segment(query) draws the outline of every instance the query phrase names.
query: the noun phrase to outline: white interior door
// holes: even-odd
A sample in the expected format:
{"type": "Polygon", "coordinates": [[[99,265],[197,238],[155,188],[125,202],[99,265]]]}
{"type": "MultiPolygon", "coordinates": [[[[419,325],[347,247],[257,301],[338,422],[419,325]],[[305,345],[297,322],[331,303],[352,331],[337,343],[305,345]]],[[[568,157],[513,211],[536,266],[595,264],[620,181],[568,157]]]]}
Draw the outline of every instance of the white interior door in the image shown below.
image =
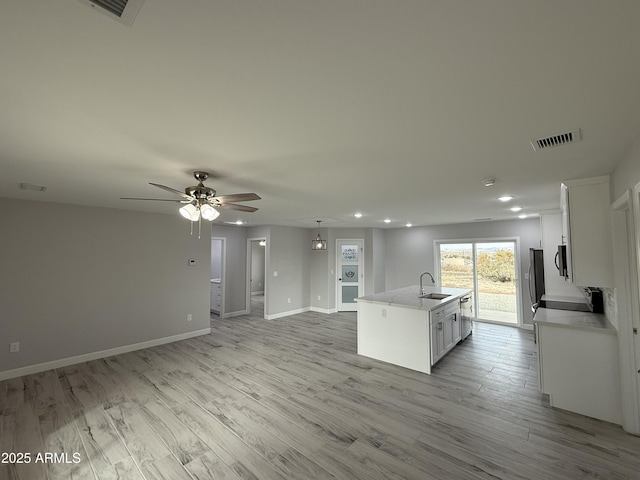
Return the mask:
{"type": "Polygon", "coordinates": [[[338,311],[356,311],[357,307],[356,298],[363,295],[364,282],[363,269],[363,252],[364,248],[362,239],[352,240],[346,240],[338,239],[336,255],[337,261],[337,297],[338,311]]]}

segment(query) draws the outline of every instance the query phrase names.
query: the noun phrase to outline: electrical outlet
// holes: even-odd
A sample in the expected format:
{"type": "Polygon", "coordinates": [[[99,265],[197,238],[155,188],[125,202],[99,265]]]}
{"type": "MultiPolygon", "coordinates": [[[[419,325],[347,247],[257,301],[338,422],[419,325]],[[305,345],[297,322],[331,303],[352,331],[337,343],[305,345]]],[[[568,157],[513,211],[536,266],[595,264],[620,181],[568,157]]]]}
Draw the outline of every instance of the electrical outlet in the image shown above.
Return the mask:
{"type": "Polygon", "coordinates": [[[10,353],[14,353],[19,352],[20,348],[20,343],[18,342],[14,342],[10,343],[10,353]]]}
{"type": "Polygon", "coordinates": [[[192,314],[187,314],[187,320],[188,322],[192,321],[192,314]]]}
{"type": "Polygon", "coordinates": [[[291,298],[288,298],[287,301],[290,305],[291,302],[291,298]]]}
{"type": "Polygon", "coordinates": [[[381,314],[382,318],[386,318],[387,316],[387,310],[384,308],[381,309],[381,314]]]}
{"type": "Polygon", "coordinates": [[[278,271],[273,271],[273,276],[276,277],[278,276],[278,271]]]}
{"type": "Polygon", "coordinates": [[[318,302],[319,301],[321,300],[321,296],[319,294],[317,297],[318,302]]]}

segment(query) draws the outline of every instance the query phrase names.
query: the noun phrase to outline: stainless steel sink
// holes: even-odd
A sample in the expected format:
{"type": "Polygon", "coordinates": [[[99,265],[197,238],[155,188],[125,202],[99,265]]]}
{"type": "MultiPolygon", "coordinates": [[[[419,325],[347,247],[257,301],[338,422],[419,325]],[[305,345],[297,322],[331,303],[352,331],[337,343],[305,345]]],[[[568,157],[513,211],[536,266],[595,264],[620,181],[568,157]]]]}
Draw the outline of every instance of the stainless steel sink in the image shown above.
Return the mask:
{"type": "Polygon", "coordinates": [[[424,294],[419,296],[419,298],[424,298],[437,300],[441,300],[451,296],[450,294],[434,293],[430,293],[428,294],[424,294]]]}

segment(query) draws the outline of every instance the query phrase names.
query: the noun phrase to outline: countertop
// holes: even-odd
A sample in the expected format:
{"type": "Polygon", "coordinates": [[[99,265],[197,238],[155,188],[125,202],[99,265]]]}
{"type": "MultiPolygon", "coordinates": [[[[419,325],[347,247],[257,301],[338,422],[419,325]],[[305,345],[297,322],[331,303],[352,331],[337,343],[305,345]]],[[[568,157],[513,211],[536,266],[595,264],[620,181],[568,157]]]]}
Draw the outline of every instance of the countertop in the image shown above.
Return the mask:
{"type": "Polygon", "coordinates": [[[546,308],[538,308],[533,319],[533,323],[543,326],[553,326],[586,330],[616,335],[617,331],[613,325],[604,314],[598,314],[587,312],[582,312],[552,309],[546,308]]]}
{"type": "Polygon", "coordinates": [[[471,292],[472,290],[452,288],[448,288],[424,287],[425,293],[442,293],[451,295],[451,296],[441,300],[423,298],[419,298],[419,285],[411,286],[370,295],[357,298],[356,301],[361,302],[377,303],[408,308],[420,309],[428,311],[457,300],[462,296],[471,292]]]}

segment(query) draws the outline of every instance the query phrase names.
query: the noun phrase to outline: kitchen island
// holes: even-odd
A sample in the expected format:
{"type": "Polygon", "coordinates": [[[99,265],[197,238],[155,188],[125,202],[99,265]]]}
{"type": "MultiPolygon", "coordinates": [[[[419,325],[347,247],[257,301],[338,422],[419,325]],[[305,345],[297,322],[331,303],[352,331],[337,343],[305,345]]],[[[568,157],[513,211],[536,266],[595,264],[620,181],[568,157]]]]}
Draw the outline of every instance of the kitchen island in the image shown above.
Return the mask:
{"type": "Polygon", "coordinates": [[[460,299],[471,294],[471,290],[450,288],[424,287],[424,295],[420,296],[420,286],[412,286],[357,298],[357,330],[358,354],[429,374],[432,366],[454,347],[463,337],[462,322],[460,316],[460,299]],[[433,297],[426,299],[425,295],[433,297]]]}

